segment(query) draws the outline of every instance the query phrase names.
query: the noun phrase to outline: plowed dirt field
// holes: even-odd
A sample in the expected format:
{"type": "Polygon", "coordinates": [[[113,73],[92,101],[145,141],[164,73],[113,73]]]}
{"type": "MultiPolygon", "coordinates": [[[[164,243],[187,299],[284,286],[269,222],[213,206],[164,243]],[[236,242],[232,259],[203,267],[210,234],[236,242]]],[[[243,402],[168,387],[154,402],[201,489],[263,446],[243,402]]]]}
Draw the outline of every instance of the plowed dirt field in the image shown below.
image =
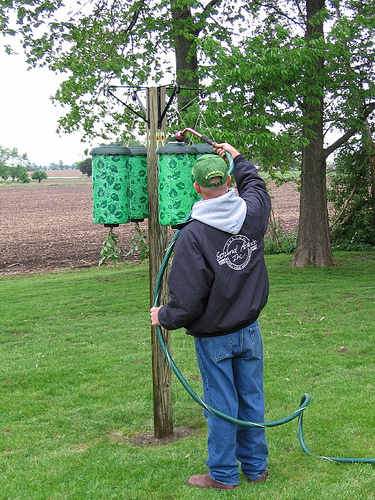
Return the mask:
{"type": "MultiPolygon", "coordinates": [[[[0,183],[0,275],[41,272],[47,270],[87,267],[98,264],[100,251],[109,229],[92,222],[92,180],[81,176],[80,171],[47,171],[48,179],[38,183],[34,180],[29,184],[10,184],[0,183]]],[[[299,219],[299,194],[295,183],[289,182],[280,187],[270,184],[269,188],[272,198],[273,212],[287,234],[292,232],[299,219]]],[[[118,236],[118,244],[126,252],[132,249],[131,239],[134,234],[134,223],[120,225],[115,231],[118,236]]],[[[142,230],[147,231],[147,220],[139,224],[142,230]]],[[[135,259],[138,255],[130,254],[127,259],[135,259]]]]}

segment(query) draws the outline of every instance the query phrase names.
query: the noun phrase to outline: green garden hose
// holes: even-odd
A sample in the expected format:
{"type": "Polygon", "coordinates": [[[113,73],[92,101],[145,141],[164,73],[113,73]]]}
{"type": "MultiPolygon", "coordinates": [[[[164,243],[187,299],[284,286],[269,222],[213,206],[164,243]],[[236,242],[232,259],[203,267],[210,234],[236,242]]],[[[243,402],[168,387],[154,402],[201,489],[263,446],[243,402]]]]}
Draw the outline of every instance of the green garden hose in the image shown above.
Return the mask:
{"type": "MultiPolygon", "coordinates": [[[[375,459],[363,458],[339,458],[316,455],[310,452],[306,446],[303,435],[303,413],[310,402],[311,398],[310,394],[306,393],[302,397],[299,408],[290,415],[280,420],[269,422],[257,423],[240,420],[223,413],[207,404],[198,396],[185,379],[174,362],[166,346],[161,327],[157,326],[157,334],[159,343],[165,357],[175,374],[192,398],[201,406],[210,412],[232,423],[248,427],[261,427],[265,428],[278,426],[286,423],[298,417],[298,435],[300,444],[304,452],[314,457],[336,462],[347,463],[375,463],[375,459]]],[[[180,231],[176,231],[165,253],[156,281],[154,293],[154,303],[155,307],[159,306],[160,290],[163,276],[169,260],[173,252],[174,246],[180,231]]],[[[190,213],[186,219],[187,221],[190,217],[190,213]]]]}
{"type": "MultiPolygon", "coordinates": [[[[210,412],[232,423],[248,427],[261,427],[265,428],[278,426],[286,423],[298,417],[298,435],[300,444],[304,452],[314,457],[342,463],[375,463],[375,459],[363,458],[341,458],[322,456],[311,453],[306,446],[303,435],[303,413],[310,402],[311,398],[310,394],[306,393],[302,397],[299,408],[290,415],[280,420],[270,422],[256,423],[237,419],[226,414],[212,407],[204,402],[194,391],[183,376],[173,360],[166,346],[161,327],[157,326],[157,334],[159,343],[165,357],[175,374],[192,398],[201,406],[210,412]]],[[[174,248],[175,243],[178,237],[179,231],[177,231],[173,237],[169,246],[167,249],[156,280],[154,295],[154,303],[155,307],[159,306],[159,299],[162,279],[169,260],[174,248]]]]}

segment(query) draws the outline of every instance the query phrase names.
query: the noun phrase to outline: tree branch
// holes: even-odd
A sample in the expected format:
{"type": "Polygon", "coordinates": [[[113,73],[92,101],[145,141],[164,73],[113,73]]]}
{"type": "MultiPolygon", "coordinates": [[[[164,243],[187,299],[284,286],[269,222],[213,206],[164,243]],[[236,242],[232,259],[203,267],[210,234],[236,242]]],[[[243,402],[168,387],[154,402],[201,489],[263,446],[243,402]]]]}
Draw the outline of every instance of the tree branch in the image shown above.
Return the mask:
{"type": "Polygon", "coordinates": [[[351,192],[349,197],[345,202],[340,212],[334,221],[331,223],[330,228],[331,234],[334,229],[337,224],[338,226],[338,224],[342,218],[349,204],[353,198],[356,191],[356,186],[354,186],[351,192]]]}
{"type": "Polygon", "coordinates": [[[134,12],[133,17],[129,25],[126,29],[125,32],[128,33],[132,30],[135,25],[136,24],[142,9],[144,5],[146,0],[141,0],[138,9],[134,12]]]}
{"type": "MultiPolygon", "coordinates": [[[[356,127],[352,127],[336,141],[328,147],[324,149],[324,157],[326,158],[333,152],[340,147],[356,133],[359,131],[356,127]]],[[[364,110],[363,115],[359,118],[364,122],[375,109],[375,102],[369,104],[364,110]]]]}
{"type": "Polygon", "coordinates": [[[259,6],[260,7],[264,7],[271,10],[271,9],[277,14],[303,29],[305,27],[306,21],[305,17],[300,7],[299,2],[300,1],[296,0],[293,2],[296,4],[299,15],[300,15],[303,22],[300,22],[294,18],[289,16],[287,13],[278,8],[278,6],[269,1],[264,2],[261,0],[253,0],[253,3],[259,6]]]}
{"type": "Polygon", "coordinates": [[[205,13],[213,7],[222,1],[223,0],[212,0],[204,7],[203,12],[204,13],[205,13]]]}

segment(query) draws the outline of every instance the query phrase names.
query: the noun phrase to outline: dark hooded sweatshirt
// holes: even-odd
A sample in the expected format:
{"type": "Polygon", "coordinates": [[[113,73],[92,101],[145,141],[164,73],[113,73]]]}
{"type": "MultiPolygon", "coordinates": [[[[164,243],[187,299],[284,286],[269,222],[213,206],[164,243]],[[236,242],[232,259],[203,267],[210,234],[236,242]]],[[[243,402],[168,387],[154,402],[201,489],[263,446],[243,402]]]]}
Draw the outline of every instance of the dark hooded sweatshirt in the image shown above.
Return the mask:
{"type": "Polygon", "coordinates": [[[224,195],[214,198],[197,202],[193,207],[191,218],[181,229],[175,245],[175,250],[169,280],[169,302],[159,310],[159,320],[162,326],[170,331],[185,326],[187,333],[198,337],[219,336],[235,332],[251,324],[256,320],[267,301],[268,293],[268,278],[264,258],[264,234],[267,228],[271,203],[265,183],[258,174],[254,165],[239,154],[234,160],[234,173],[239,196],[231,189],[224,195]]]}

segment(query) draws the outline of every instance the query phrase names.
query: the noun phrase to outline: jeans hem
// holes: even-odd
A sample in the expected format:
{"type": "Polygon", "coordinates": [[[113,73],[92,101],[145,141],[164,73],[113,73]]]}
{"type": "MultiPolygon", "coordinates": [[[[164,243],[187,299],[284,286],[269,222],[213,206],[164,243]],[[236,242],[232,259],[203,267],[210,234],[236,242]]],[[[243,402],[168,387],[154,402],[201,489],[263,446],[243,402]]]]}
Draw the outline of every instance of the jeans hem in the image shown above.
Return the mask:
{"type": "Polygon", "coordinates": [[[238,486],[238,481],[233,483],[232,481],[232,483],[228,482],[223,482],[221,479],[220,481],[216,479],[213,477],[212,476],[210,472],[209,474],[208,474],[211,479],[221,484],[228,486],[238,486]]]}
{"type": "Polygon", "coordinates": [[[266,469],[265,470],[259,473],[254,476],[253,476],[246,474],[245,474],[247,478],[251,480],[252,481],[254,481],[260,478],[265,473],[266,469]]]}

